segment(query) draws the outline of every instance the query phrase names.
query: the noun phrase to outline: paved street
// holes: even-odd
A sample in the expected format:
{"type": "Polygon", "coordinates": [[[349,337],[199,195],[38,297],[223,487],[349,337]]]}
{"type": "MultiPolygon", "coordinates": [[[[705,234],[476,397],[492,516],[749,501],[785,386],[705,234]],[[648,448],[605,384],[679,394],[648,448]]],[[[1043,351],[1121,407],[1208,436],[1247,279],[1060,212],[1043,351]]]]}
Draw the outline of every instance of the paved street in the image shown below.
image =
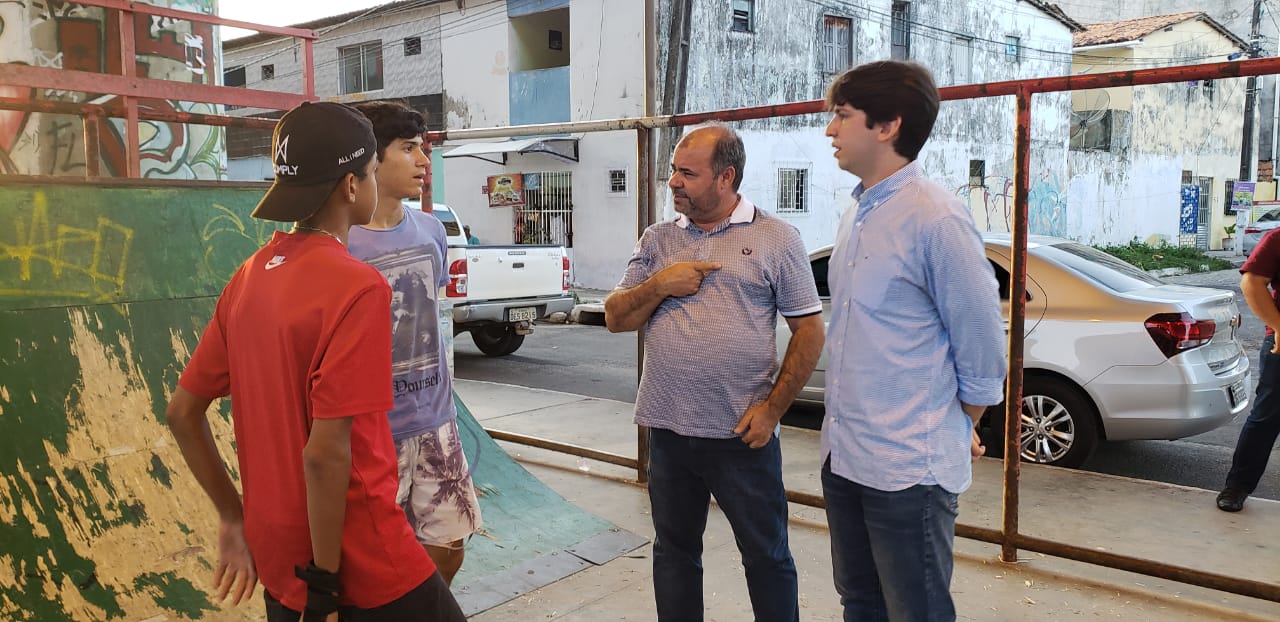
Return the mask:
{"type": "MultiPolygon", "coordinates": [[[[458,336],[455,352],[457,374],[459,378],[508,383],[628,402],[636,400],[636,334],[611,334],[601,326],[540,324],[515,354],[498,359],[483,356],[467,336],[458,336]]],[[[1083,468],[1091,471],[1166,482],[1214,490],[1221,486],[1244,417],[1209,433],[1176,441],[1137,441],[1102,444],[1083,468]]],[[[1263,326],[1240,299],[1238,272],[1231,270],[1172,277],[1165,280],[1184,284],[1217,287],[1234,291],[1243,316],[1242,342],[1256,371],[1258,348],[1263,335],[1263,326]]],[[[1256,494],[1261,497],[1280,500],[1280,455],[1274,453],[1270,467],[1256,494]]],[[[784,420],[784,424],[815,428],[821,423],[821,407],[797,406],[784,420]]]]}

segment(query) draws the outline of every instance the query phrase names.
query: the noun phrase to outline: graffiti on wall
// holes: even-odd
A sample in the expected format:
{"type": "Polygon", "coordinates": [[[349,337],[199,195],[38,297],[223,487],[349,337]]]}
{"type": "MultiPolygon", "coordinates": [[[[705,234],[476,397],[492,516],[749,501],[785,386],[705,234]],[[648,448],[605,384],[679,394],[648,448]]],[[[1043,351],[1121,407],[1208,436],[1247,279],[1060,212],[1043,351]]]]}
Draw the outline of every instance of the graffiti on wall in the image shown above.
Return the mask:
{"type": "MultiPolygon", "coordinates": [[[[989,176],[984,178],[982,186],[964,185],[957,188],[956,195],[968,204],[974,216],[975,224],[980,231],[995,232],[1007,232],[1011,230],[1014,204],[1013,179],[1005,176],[989,176]]],[[[1028,196],[1028,229],[1030,233],[1063,237],[1068,236],[1067,195],[1061,190],[1062,182],[1056,174],[1045,174],[1032,179],[1031,186],[1028,196]]]]}
{"type": "Polygon", "coordinates": [[[16,262],[17,282],[0,285],[0,298],[10,296],[67,298],[98,302],[119,297],[124,290],[130,250],[134,240],[134,230],[101,216],[91,217],[87,226],[50,223],[46,194],[36,191],[31,210],[12,221],[11,240],[0,239],[0,262],[16,262]]]}
{"type": "MultiPolygon", "coordinates": [[[[0,61],[50,68],[122,75],[119,38],[114,36],[117,11],[50,0],[4,0],[0,2],[0,61]]],[[[45,175],[85,175],[84,123],[75,116],[0,110],[0,174],[45,175]]],[[[217,44],[211,25],[135,13],[135,70],[140,77],[216,85],[217,44]]],[[[225,140],[223,128],[141,120],[138,127],[141,153],[140,171],[143,177],[185,179],[223,179],[225,168],[225,140]]],[[[123,118],[99,124],[97,133],[89,139],[99,142],[102,174],[122,176],[126,170],[125,125],[123,118]]],[[[112,105],[116,96],[51,89],[23,89],[0,85],[0,97],[112,105]]],[[[139,109],[218,114],[215,104],[145,100],[139,102],[139,109]]],[[[209,14],[217,12],[214,0],[153,0],[154,5],[209,14]]]]}

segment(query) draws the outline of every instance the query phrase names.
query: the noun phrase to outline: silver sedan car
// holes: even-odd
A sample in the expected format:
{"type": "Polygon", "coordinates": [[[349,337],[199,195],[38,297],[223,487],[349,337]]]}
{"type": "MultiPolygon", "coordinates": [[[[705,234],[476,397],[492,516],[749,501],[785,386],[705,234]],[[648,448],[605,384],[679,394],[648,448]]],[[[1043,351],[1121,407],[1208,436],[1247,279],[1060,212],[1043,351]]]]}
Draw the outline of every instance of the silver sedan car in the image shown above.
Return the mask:
{"type": "Polygon", "coordinates": [[[1260,242],[1263,236],[1272,230],[1280,226],[1280,207],[1263,213],[1256,221],[1245,226],[1243,230],[1242,245],[1243,252],[1246,256],[1250,255],[1260,242]]]}
{"type": "MultiPolygon", "coordinates": [[[[1168,284],[1112,256],[1085,245],[1058,238],[1031,236],[1028,243],[1024,359],[1025,378],[1021,414],[1021,457],[1024,461],[1076,468],[1090,456],[1099,440],[1176,439],[1202,433],[1226,424],[1249,406],[1249,362],[1236,335],[1241,317],[1232,291],[1168,284]]],[[[998,281],[1007,327],[1011,246],[1009,234],[984,234],[986,253],[998,281]]],[[[830,312],[827,267],[831,246],[810,253],[811,266],[824,304],[824,315],[830,312]]],[[[989,410],[981,429],[989,450],[1002,448],[1004,405],[989,410]]],[[[799,399],[820,402],[824,396],[826,352],[799,399]]],[[[778,329],[779,352],[784,352],[790,334],[783,322],[778,329]]]]}

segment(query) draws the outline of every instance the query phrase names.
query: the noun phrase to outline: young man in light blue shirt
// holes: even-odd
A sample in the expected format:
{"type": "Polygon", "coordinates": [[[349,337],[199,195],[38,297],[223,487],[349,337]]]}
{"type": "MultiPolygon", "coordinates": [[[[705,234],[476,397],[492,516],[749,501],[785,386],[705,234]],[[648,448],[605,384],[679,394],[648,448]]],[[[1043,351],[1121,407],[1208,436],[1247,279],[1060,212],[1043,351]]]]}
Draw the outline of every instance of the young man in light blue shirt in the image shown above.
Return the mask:
{"type": "Polygon", "coordinates": [[[847,621],[952,621],[957,617],[949,590],[958,495],[971,484],[971,458],[983,452],[973,428],[987,406],[1002,402],[1006,369],[1005,340],[996,282],[969,210],[952,193],[925,178],[916,158],[931,132],[939,107],[938,91],[927,69],[913,63],[882,61],[858,66],[835,79],[825,98],[833,117],[827,128],[839,167],[859,177],[852,204],[841,219],[828,271],[833,303],[827,340],[830,362],[826,376],[826,414],[822,431],[822,480],[832,541],[834,578],[847,621]]]}

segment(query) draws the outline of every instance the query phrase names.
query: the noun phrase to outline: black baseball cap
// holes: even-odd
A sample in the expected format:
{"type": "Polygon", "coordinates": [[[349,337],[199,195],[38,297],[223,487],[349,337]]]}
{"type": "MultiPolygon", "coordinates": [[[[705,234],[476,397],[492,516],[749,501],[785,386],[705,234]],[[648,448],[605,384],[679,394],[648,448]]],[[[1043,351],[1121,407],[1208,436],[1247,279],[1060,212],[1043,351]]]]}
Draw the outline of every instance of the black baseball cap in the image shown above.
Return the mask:
{"type": "Polygon", "coordinates": [[[268,220],[290,222],[305,219],[320,209],[338,182],[349,173],[358,172],[376,155],[377,145],[371,122],[362,114],[350,106],[329,102],[305,102],[284,115],[275,127],[272,143],[274,182],[252,213],[253,217],[268,220]]]}

